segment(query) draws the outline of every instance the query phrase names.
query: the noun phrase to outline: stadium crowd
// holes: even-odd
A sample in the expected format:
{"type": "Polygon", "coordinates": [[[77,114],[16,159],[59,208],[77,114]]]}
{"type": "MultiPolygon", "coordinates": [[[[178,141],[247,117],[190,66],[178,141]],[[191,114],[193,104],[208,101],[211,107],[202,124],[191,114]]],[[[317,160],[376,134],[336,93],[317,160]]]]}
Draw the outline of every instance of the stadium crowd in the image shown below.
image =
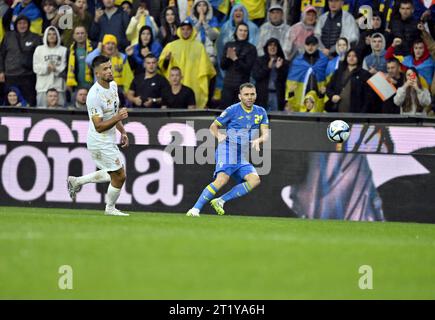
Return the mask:
{"type": "Polygon", "coordinates": [[[435,40],[435,0],[425,0],[108,0],[0,0],[0,105],[82,109],[86,109],[86,95],[94,80],[92,61],[98,55],[111,57],[114,79],[118,85],[121,103],[129,108],[224,108],[238,101],[238,86],[250,80],[256,84],[258,95],[257,103],[269,111],[284,110],[299,112],[335,112],[413,114],[433,114],[435,110],[435,40]]]}

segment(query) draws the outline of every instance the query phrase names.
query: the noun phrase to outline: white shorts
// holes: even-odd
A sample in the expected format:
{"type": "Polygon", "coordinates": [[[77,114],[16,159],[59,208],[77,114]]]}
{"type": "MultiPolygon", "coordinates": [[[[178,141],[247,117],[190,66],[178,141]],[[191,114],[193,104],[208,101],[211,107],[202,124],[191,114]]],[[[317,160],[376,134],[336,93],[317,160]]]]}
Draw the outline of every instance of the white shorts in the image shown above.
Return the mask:
{"type": "Polygon", "coordinates": [[[117,146],[113,144],[113,147],[107,147],[103,149],[87,149],[90,151],[92,159],[93,159],[99,169],[105,170],[109,172],[116,171],[123,167],[123,163],[121,154],[117,146]]]}

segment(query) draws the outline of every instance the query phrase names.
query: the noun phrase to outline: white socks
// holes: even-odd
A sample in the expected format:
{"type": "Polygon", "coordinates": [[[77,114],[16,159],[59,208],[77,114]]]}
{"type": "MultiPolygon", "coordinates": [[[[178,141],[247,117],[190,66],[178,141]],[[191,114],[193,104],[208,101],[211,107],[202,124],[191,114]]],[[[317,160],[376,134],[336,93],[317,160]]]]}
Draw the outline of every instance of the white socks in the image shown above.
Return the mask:
{"type": "Polygon", "coordinates": [[[107,171],[103,170],[100,170],[89,174],[79,177],[76,178],[76,184],[80,186],[89,183],[101,183],[110,182],[111,178],[107,171]]]}
{"type": "Polygon", "coordinates": [[[116,202],[120,195],[121,189],[116,188],[109,184],[108,190],[106,196],[106,208],[112,208],[114,207],[116,202]]]}

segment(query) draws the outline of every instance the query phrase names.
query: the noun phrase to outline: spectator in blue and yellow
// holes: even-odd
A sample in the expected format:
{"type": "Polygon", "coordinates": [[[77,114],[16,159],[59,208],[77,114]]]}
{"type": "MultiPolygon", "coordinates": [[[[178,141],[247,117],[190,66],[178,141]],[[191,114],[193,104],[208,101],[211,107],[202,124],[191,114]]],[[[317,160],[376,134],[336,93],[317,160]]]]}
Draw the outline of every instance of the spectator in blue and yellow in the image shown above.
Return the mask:
{"type": "Polygon", "coordinates": [[[339,68],[340,64],[344,61],[346,54],[350,48],[349,44],[347,39],[341,36],[337,42],[336,47],[335,57],[330,60],[329,61],[326,70],[326,76],[327,82],[328,84],[330,80],[335,71],[339,68]]]}
{"type": "Polygon", "coordinates": [[[131,68],[134,72],[136,74],[144,72],[144,59],[148,54],[152,53],[155,58],[159,59],[162,49],[162,48],[158,40],[154,40],[153,32],[150,26],[144,26],[140,29],[137,43],[126,48],[126,54],[128,55],[128,59],[131,68]]]}
{"type": "Polygon", "coordinates": [[[160,69],[163,75],[168,79],[170,71],[174,66],[179,67],[184,76],[182,81],[183,85],[190,87],[194,91],[196,103],[198,108],[203,108],[207,105],[209,93],[209,88],[210,80],[216,75],[216,71],[202,43],[196,40],[197,32],[190,20],[185,20],[180,25],[177,31],[178,39],[167,44],[160,55],[159,64],[160,69]]]}
{"type": "Polygon", "coordinates": [[[303,112],[318,113],[325,112],[324,109],[324,94],[320,93],[320,98],[316,91],[312,90],[306,94],[303,100],[303,104],[300,109],[299,112],[303,112]]]}
{"type": "MultiPolygon", "coordinates": [[[[87,65],[92,67],[92,63],[96,56],[102,55],[107,57],[111,59],[114,80],[118,86],[119,93],[123,93],[128,90],[133,79],[133,74],[131,69],[126,55],[118,51],[117,46],[117,39],[114,35],[106,34],[103,39],[102,43],[100,43],[96,49],[87,55],[86,60],[87,65]]],[[[94,82],[96,78],[94,75],[94,82]]]]}
{"type": "Polygon", "coordinates": [[[66,83],[68,91],[75,91],[75,88],[79,87],[88,89],[92,86],[93,82],[93,77],[91,69],[86,62],[86,58],[93,50],[92,44],[88,38],[86,28],[83,26],[76,26],[73,30],[73,39],[74,41],[71,45],[69,49],[68,60],[67,79],[66,83]]]}
{"type": "Polygon", "coordinates": [[[421,79],[420,80],[424,88],[430,88],[432,83],[435,67],[435,63],[431,56],[429,51],[426,45],[422,39],[415,40],[411,49],[411,54],[404,57],[397,54],[396,48],[400,47],[401,39],[396,38],[391,46],[387,50],[385,56],[387,60],[394,58],[397,58],[402,64],[402,71],[405,71],[409,68],[413,67],[417,70],[419,75],[421,79]]]}
{"type": "Polygon", "coordinates": [[[285,106],[285,98],[286,80],[288,73],[289,63],[286,59],[283,51],[277,38],[271,38],[266,43],[263,49],[264,55],[257,58],[252,71],[252,75],[256,82],[257,94],[256,104],[263,107],[268,111],[274,111],[283,110],[285,106]]]}
{"type": "Polygon", "coordinates": [[[229,16],[228,20],[222,25],[220,34],[217,41],[217,46],[218,56],[221,57],[223,53],[223,49],[226,43],[230,41],[234,40],[234,34],[236,30],[237,25],[243,22],[248,25],[249,31],[249,37],[248,42],[255,46],[258,44],[259,29],[253,22],[249,20],[249,16],[246,9],[243,5],[239,4],[233,7],[229,16]]]}
{"type": "MultiPolygon", "coordinates": [[[[233,6],[231,12],[227,21],[222,25],[220,34],[216,42],[216,45],[218,57],[222,57],[224,53],[224,47],[227,42],[234,40],[234,34],[238,25],[243,22],[248,25],[249,31],[249,37],[248,42],[255,46],[258,44],[259,29],[256,24],[249,20],[248,12],[244,6],[239,4],[233,6]]],[[[221,97],[221,95],[223,84],[224,73],[220,66],[218,68],[218,75],[216,79],[216,88],[214,96],[214,99],[219,100],[221,97]]]]}
{"type": "Polygon", "coordinates": [[[18,87],[12,86],[10,86],[6,91],[5,96],[5,100],[4,105],[8,106],[17,107],[24,107],[29,106],[27,102],[22,95],[22,94],[18,87]]]}
{"type": "Polygon", "coordinates": [[[342,9],[344,2],[343,0],[328,0],[329,12],[326,12],[320,16],[316,25],[314,34],[320,41],[320,48],[324,55],[328,56],[334,53],[337,40],[341,37],[347,38],[351,46],[359,41],[359,29],[353,16],[342,9]]]}
{"type": "Polygon", "coordinates": [[[161,26],[159,32],[159,40],[163,48],[169,43],[173,41],[178,39],[177,30],[180,24],[180,21],[178,16],[178,12],[176,7],[166,7],[163,11],[161,17],[160,22],[161,20],[161,26]]]}
{"type": "MultiPolygon", "coordinates": [[[[37,5],[31,0],[15,0],[10,8],[12,10],[12,23],[16,22],[17,17],[23,15],[29,19],[30,23],[30,32],[40,35],[42,35],[42,27],[43,21],[41,12],[37,5]]],[[[11,31],[13,27],[11,24],[11,31]]]]}
{"type": "Polygon", "coordinates": [[[138,35],[143,26],[147,26],[151,28],[153,34],[153,38],[156,38],[159,30],[157,25],[152,16],[151,17],[147,8],[145,2],[141,1],[139,5],[135,16],[132,17],[126,31],[126,35],[128,40],[129,40],[131,45],[136,45],[138,42],[138,35]]]}
{"type": "Polygon", "coordinates": [[[231,12],[235,6],[242,5],[246,8],[249,18],[249,20],[254,22],[258,25],[260,25],[264,22],[266,15],[266,0],[223,0],[219,7],[220,11],[227,13],[232,5],[231,12]]]}
{"type": "Polygon", "coordinates": [[[130,20],[127,13],[121,8],[116,7],[113,0],[102,0],[105,8],[104,10],[100,8],[96,10],[94,20],[91,25],[89,35],[90,39],[97,42],[102,40],[106,34],[110,34],[116,37],[118,45],[118,49],[122,51],[129,45],[126,35],[126,31],[130,20]]]}
{"type": "Polygon", "coordinates": [[[259,39],[257,45],[257,53],[260,57],[264,54],[263,50],[264,46],[269,39],[273,38],[278,39],[282,48],[286,40],[286,36],[288,31],[290,27],[284,20],[284,12],[282,6],[277,4],[271,6],[268,11],[268,17],[266,22],[261,25],[259,32],[259,39]]]}
{"type": "Polygon", "coordinates": [[[205,47],[206,51],[210,58],[212,62],[216,67],[217,63],[217,53],[215,43],[219,35],[219,24],[217,18],[213,14],[213,8],[208,0],[195,0],[193,5],[192,12],[190,19],[193,25],[197,31],[197,38],[205,47]]]}
{"type": "Polygon", "coordinates": [[[305,53],[297,56],[293,61],[288,73],[286,87],[287,110],[299,112],[303,105],[305,94],[313,90],[319,94],[324,93],[326,84],[326,68],[329,60],[319,49],[319,40],[313,35],[307,38],[305,42],[305,53]]]}
{"type": "Polygon", "coordinates": [[[220,64],[221,68],[226,72],[223,81],[223,86],[221,102],[221,107],[223,109],[239,101],[240,86],[244,83],[249,82],[252,69],[257,59],[257,52],[256,47],[249,43],[249,28],[247,24],[241,22],[237,27],[234,35],[235,41],[227,42],[224,48],[224,52],[221,58],[220,64]]]}

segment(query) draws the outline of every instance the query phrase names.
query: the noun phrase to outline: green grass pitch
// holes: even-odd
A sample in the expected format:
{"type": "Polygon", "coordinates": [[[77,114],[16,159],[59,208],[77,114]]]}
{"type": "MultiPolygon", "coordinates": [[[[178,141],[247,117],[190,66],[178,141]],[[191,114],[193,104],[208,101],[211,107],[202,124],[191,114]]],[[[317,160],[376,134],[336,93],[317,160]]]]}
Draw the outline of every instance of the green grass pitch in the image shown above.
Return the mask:
{"type": "Polygon", "coordinates": [[[435,225],[419,224],[351,222],[337,221],[315,221],[281,218],[203,215],[199,218],[189,218],[180,214],[134,213],[129,217],[106,217],[101,211],[0,207],[0,299],[7,299],[210,299],[376,299],[435,298],[435,225]],[[71,265],[73,272],[73,290],[61,290],[58,286],[61,265],[71,265]],[[371,265],[373,272],[373,290],[361,290],[358,285],[361,275],[358,271],[361,265],[371,265]]]}

